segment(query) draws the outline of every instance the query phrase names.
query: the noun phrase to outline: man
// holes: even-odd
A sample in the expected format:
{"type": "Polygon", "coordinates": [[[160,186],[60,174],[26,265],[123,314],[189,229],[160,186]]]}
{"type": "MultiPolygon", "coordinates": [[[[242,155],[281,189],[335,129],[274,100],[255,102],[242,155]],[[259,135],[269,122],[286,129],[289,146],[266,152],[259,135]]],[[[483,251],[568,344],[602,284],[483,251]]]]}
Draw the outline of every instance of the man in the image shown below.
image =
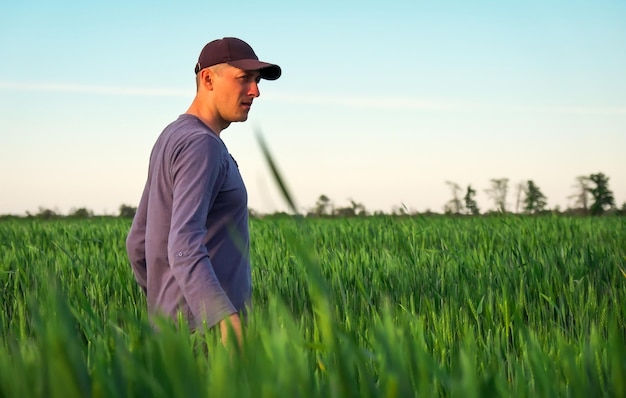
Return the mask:
{"type": "Polygon", "coordinates": [[[229,323],[241,343],[240,315],[244,315],[251,296],[251,272],[250,267],[247,192],[237,166],[220,137],[221,132],[233,122],[245,121],[255,98],[260,96],[258,85],[260,79],[275,80],[281,76],[281,68],[277,65],[259,61],[253,49],[244,41],[231,36],[208,43],[202,50],[195,68],[197,89],[195,98],[186,113],[166,127],[157,140],[151,152],[147,181],[126,242],[128,255],[136,280],[147,295],[149,315],[163,314],[176,319],[180,313],[187,321],[191,329],[202,328],[204,321],[209,328],[219,324],[223,343],[226,344],[229,323]]]}

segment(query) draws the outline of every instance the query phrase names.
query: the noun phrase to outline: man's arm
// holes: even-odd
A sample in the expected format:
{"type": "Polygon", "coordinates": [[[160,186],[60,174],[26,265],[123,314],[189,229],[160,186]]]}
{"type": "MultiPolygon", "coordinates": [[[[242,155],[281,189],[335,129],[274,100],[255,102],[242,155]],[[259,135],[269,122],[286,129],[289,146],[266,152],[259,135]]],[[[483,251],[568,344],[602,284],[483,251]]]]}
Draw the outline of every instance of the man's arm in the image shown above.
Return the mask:
{"type": "Polygon", "coordinates": [[[229,339],[231,336],[231,328],[238,343],[240,348],[242,347],[243,337],[242,327],[240,318],[238,314],[234,313],[227,318],[221,321],[220,322],[221,341],[224,346],[227,346],[229,339]]]}
{"type": "Polygon", "coordinates": [[[126,240],[127,253],[136,281],[146,294],[147,289],[147,275],[145,249],[146,217],[146,209],[147,207],[145,202],[147,195],[146,196],[147,185],[144,191],[140,204],[134,217],[132,225],[126,240]]]}
{"type": "Polygon", "coordinates": [[[216,275],[206,246],[207,222],[208,214],[223,181],[225,175],[222,144],[214,137],[203,134],[199,134],[183,142],[176,148],[172,159],[171,176],[173,183],[173,199],[171,224],[168,242],[168,255],[170,266],[194,317],[198,320],[205,320],[210,328],[236,311],[223,289],[216,275]]]}

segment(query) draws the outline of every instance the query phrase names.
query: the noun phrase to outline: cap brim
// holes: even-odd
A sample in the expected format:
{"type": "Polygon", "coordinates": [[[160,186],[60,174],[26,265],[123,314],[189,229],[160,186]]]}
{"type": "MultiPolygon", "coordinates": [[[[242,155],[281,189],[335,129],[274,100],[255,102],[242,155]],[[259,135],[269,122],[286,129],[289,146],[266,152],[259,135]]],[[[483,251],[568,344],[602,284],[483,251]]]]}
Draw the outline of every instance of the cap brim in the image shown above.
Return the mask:
{"type": "Polygon", "coordinates": [[[243,70],[259,70],[261,78],[268,80],[275,80],[280,77],[282,72],[280,67],[277,65],[259,61],[252,59],[246,59],[240,60],[227,62],[228,64],[243,70]]]}

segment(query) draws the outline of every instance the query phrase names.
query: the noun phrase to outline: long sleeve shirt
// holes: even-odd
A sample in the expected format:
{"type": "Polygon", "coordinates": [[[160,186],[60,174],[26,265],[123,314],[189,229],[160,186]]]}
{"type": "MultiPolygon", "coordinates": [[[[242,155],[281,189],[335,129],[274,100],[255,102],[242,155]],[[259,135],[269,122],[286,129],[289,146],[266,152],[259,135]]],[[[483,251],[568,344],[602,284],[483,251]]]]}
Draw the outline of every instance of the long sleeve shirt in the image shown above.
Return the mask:
{"type": "Polygon", "coordinates": [[[251,296],[251,273],[249,257],[249,242],[247,192],[237,165],[222,140],[195,116],[185,114],[165,128],[157,140],[151,152],[147,181],[127,238],[127,251],[135,278],[146,293],[149,314],[161,313],[176,319],[179,312],[187,319],[191,328],[199,328],[204,320],[210,327],[234,312],[244,312],[251,296]]]}

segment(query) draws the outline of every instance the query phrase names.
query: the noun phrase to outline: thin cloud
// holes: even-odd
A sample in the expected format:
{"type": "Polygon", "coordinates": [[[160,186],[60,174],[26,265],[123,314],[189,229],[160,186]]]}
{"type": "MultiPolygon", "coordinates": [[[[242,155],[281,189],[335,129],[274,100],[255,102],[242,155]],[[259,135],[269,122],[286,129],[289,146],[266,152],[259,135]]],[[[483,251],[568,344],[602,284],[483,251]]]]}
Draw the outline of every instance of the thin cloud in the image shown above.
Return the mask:
{"type": "Polygon", "coordinates": [[[504,106],[500,109],[507,109],[512,111],[534,113],[568,114],[597,115],[626,115],[626,107],[622,106],[608,106],[602,107],[580,106],[553,106],[549,107],[529,106],[504,106]]]}
{"type": "Polygon", "coordinates": [[[189,93],[184,90],[157,88],[144,88],[130,87],[85,85],[49,83],[34,83],[12,82],[6,82],[0,81],[0,89],[8,90],[27,91],[36,91],[74,93],[97,94],[113,95],[132,96],[143,96],[188,97],[189,93]]]}
{"type": "Polygon", "coordinates": [[[358,108],[375,109],[412,109],[435,110],[469,110],[473,106],[470,104],[465,104],[412,98],[390,97],[369,97],[363,96],[355,97],[307,94],[301,95],[297,95],[285,93],[271,93],[269,94],[264,94],[263,98],[276,101],[291,103],[297,103],[313,105],[335,105],[358,108]]]}
{"type": "MultiPolygon", "coordinates": [[[[498,111],[528,113],[570,114],[603,115],[626,115],[626,106],[607,106],[603,107],[583,106],[534,106],[479,103],[468,101],[445,101],[404,97],[390,97],[378,96],[374,97],[362,96],[355,97],[308,94],[299,95],[283,92],[266,93],[262,96],[266,100],[277,102],[306,104],[311,105],[332,105],[364,109],[397,109],[443,111],[454,112],[483,111],[498,111]]],[[[133,96],[188,97],[193,94],[186,90],[176,89],[85,85],[54,83],[32,83],[0,81],[0,90],[35,91],[133,96]]]]}
{"type": "Polygon", "coordinates": [[[465,101],[444,101],[412,98],[406,97],[386,97],[382,96],[372,97],[344,97],[313,95],[297,95],[281,93],[265,95],[264,98],[287,103],[300,103],[314,105],[337,105],[357,108],[376,109],[434,110],[441,111],[466,112],[476,111],[487,112],[499,111],[521,113],[577,114],[604,115],[626,115],[626,106],[607,106],[603,107],[583,106],[536,106],[495,104],[465,101]]]}

